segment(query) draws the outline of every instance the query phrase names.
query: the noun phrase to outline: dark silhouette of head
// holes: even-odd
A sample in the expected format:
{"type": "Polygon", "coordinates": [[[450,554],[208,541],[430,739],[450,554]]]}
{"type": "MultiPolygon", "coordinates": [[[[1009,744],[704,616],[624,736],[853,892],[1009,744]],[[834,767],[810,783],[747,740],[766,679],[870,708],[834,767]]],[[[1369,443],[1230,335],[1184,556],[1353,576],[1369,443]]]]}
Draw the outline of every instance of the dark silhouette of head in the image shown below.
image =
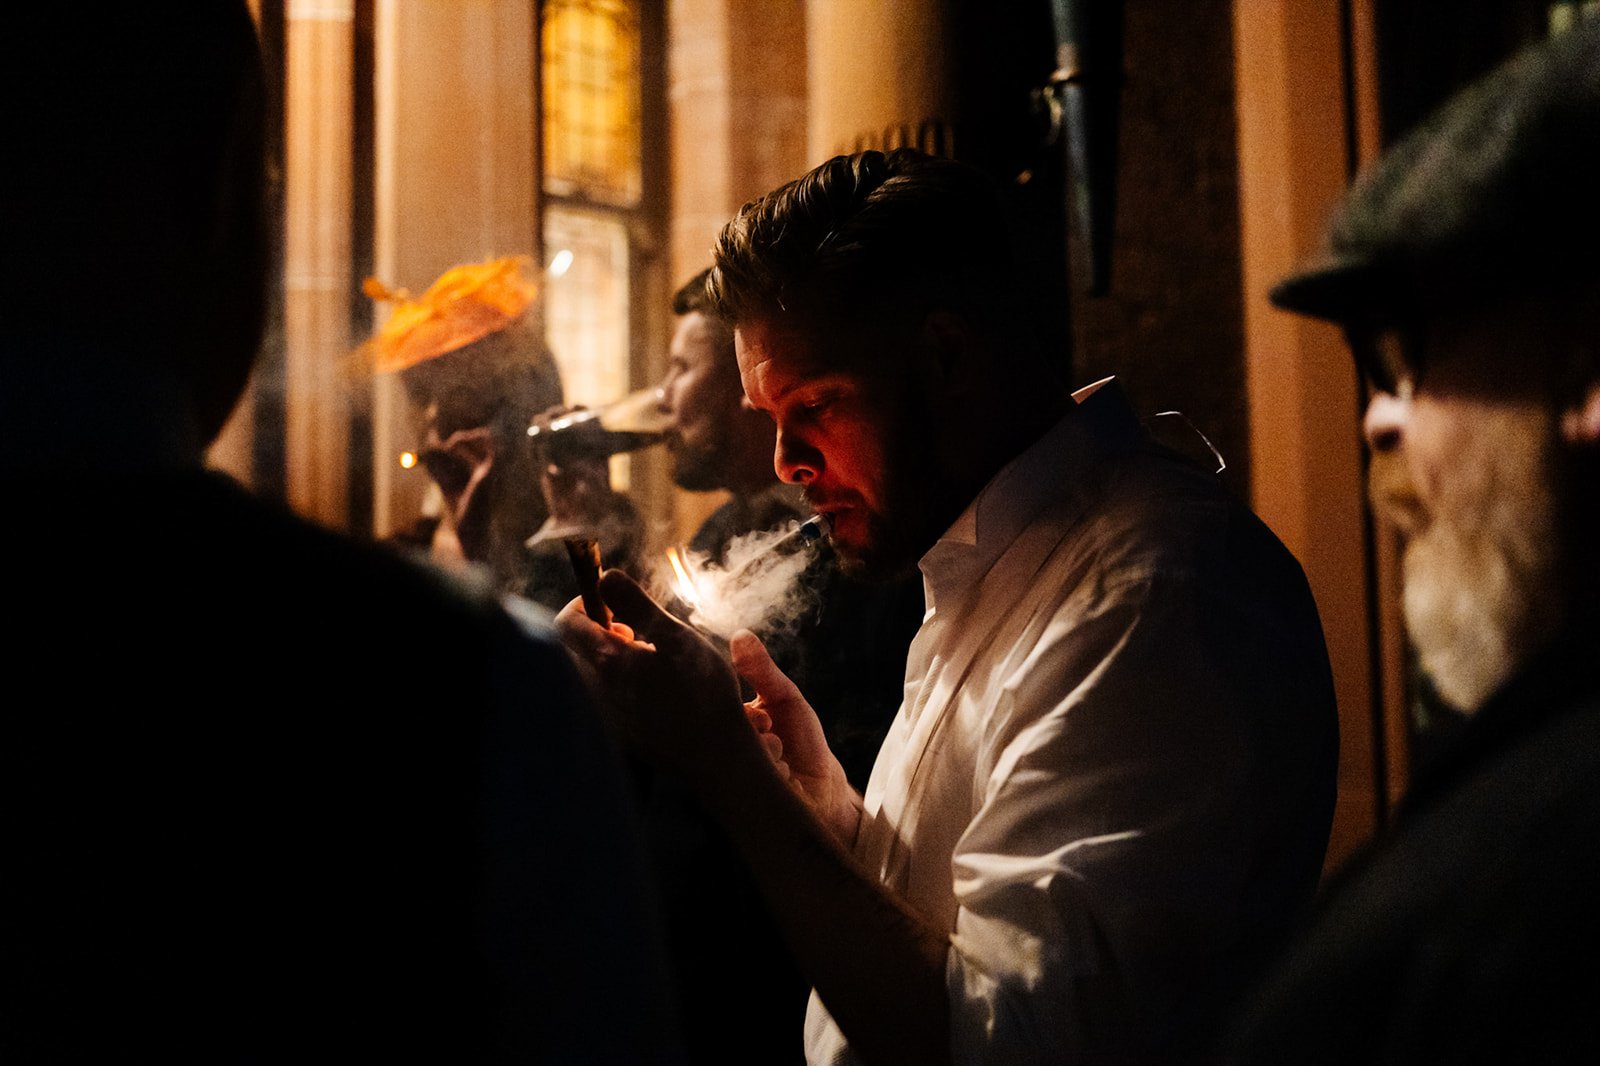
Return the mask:
{"type": "MultiPolygon", "coordinates": [[[[6,360],[37,358],[37,352],[96,352],[171,378],[188,397],[199,441],[210,441],[222,427],[244,387],[262,334],[269,252],[264,208],[263,79],[255,33],[244,2],[180,0],[158,5],[27,5],[7,15],[4,67],[9,159],[0,172],[0,203],[6,235],[0,278],[6,360]]],[[[91,373],[79,387],[95,388],[91,373]]]]}

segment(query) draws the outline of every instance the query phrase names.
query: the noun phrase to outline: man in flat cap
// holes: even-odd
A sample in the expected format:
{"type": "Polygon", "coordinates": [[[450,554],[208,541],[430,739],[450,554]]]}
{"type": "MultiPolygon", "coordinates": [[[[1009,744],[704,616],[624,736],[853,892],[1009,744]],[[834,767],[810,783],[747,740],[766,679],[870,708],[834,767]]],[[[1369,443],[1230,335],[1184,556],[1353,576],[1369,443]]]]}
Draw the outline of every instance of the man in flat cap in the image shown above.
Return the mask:
{"type": "Polygon", "coordinates": [[[1419,773],[1393,827],[1331,887],[1316,920],[1240,1021],[1230,1062],[1600,1062],[1600,1031],[1592,1017],[1600,992],[1593,962],[1600,940],[1600,624],[1600,129],[1600,21],[1592,21],[1518,57],[1457,97],[1359,179],[1333,223],[1326,258],[1280,284],[1271,295],[1281,307],[1341,323],[1374,389],[1366,417],[1374,504],[1403,535],[1404,617],[1422,672],[1465,722],[1419,773]]]}

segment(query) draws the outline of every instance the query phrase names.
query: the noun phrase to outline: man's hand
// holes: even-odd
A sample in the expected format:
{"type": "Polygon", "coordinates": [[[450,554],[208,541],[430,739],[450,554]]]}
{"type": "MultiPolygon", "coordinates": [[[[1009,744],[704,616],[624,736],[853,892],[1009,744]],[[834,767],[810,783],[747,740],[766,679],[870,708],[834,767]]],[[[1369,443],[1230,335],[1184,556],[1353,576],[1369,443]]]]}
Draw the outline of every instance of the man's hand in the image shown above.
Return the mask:
{"type": "Polygon", "coordinates": [[[698,633],[664,611],[626,574],[612,569],[601,576],[600,592],[616,619],[606,630],[585,615],[578,599],[559,612],[554,624],[560,639],[578,661],[595,694],[621,731],[651,758],[676,768],[693,784],[704,786],[714,781],[727,760],[760,758],[760,747],[742,711],[737,680],[721,654],[698,633]]]}
{"type": "Polygon", "coordinates": [[[862,803],[827,743],[819,718],[793,683],[775,664],[761,641],[750,631],[740,631],[731,638],[729,650],[736,670],[755,688],[756,698],[745,705],[746,713],[768,752],[793,789],[846,848],[852,847],[858,828],[862,803]]]}
{"type": "Polygon", "coordinates": [[[758,695],[742,707],[734,671],[707,640],[659,608],[627,575],[612,569],[602,576],[601,592],[619,622],[604,630],[585,615],[577,600],[557,617],[558,631],[628,732],[683,773],[733,840],[759,884],[802,968],[864,1060],[937,1065],[950,1062],[945,971],[950,938],[858,867],[847,850],[860,822],[860,803],[826,744],[817,715],[749,633],[735,634],[729,650],[758,695]],[[783,781],[769,753],[789,770],[783,781]],[[768,730],[761,742],[751,723],[768,730]]]}

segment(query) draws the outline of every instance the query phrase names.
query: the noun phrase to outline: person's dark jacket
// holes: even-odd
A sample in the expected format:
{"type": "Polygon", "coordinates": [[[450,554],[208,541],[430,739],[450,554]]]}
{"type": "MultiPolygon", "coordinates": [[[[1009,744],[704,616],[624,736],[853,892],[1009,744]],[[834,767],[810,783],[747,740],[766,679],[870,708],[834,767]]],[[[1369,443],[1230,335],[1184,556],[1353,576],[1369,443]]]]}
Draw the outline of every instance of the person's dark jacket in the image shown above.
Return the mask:
{"type": "Polygon", "coordinates": [[[1600,762],[1600,641],[1593,629],[1579,632],[1539,659],[1470,719],[1433,763],[1422,770],[1392,828],[1334,878],[1310,927],[1266,980],[1235,1029],[1222,1061],[1239,1064],[1400,1063],[1591,1063],[1600,1061],[1600,1028],[1594,1017],[1600,989],[1600,762]]]}
{"type": "Polygon", "coordinates": [[[6,710],[0,717],[0,1060],[8,1061],[676,1062],[674,1026],[638,839],[615,757],[559,647],[509,616],[496,600],[398,557],[315,528],[209,472],[183,470],[157,474],[74,475],[3,481],[13,507],[0,539],[7,565],[6,710]]]}

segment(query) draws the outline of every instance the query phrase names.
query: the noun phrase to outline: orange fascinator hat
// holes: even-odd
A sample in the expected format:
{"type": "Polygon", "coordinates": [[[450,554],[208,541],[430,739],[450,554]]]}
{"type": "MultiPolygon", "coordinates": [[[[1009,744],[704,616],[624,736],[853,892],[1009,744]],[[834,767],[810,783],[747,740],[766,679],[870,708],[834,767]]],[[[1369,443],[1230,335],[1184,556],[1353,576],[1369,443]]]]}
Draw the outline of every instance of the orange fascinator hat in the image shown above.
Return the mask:
{"type": "Polygon", "coordinates": [[[417,299],[405,290],[391,290],[373,278],[365,279],[362,290],[373,299],[397,304],[388,321],[361,349],[375,373],[397,372],[464,347],[507,326],[520,317],[537,296],[538,286],[530,277],[531,257],[518,255],[450,268],[417,299]]]}

